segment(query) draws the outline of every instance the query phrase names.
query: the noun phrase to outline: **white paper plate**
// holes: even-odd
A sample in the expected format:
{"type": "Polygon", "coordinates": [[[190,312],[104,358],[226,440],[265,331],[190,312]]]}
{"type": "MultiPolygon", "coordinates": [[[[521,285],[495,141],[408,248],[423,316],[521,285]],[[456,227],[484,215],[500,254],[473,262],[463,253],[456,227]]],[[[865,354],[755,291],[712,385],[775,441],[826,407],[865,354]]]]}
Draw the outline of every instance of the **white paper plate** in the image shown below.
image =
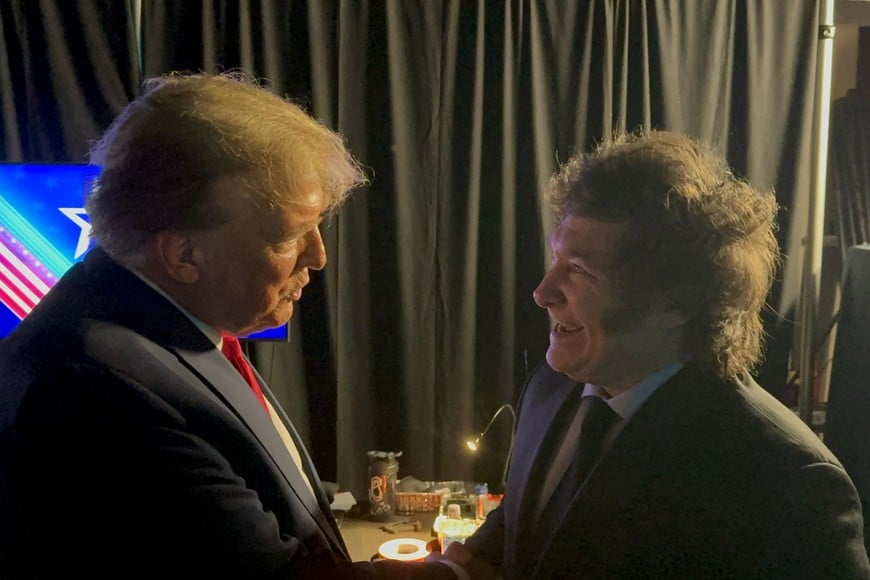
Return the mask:
{"type": "Polygon", "coordinates": [[[383,543],[378,550],[380,556],[386,559],[405,561],[414,561],[424,559],[428,554],[425,541],[415,538],[396,538],[383,543]]]}

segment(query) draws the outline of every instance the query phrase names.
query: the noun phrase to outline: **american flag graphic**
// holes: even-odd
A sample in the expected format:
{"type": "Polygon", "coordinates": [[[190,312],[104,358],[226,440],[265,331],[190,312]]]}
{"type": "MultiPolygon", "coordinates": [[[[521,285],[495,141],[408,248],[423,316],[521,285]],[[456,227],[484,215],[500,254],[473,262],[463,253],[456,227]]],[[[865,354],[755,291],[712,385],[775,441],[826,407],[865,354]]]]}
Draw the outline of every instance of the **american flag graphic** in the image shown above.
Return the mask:
{"type": "MultiPolygon", "coordinates": [[[[0,338],[7,336],[36,305],[59,279],[74,263],[83,259],[90,247],[90,223],[84,209],[84,201],[100,172],[100,167],[78,164],[0,163],[0,338]]],[[[257,340],[289,340],[289,326],[284,325],[252,334],[245,338],[257,340]]]]}
{"type": "Polygon", "coordinates": [[[0,337],[4,335],[30,312],[69,267],[83,257],[89,247],[90,226],[83,208],[85,197],[99,172],[99,168],[82,164],[0,164],[0,304],[0,337]]]}

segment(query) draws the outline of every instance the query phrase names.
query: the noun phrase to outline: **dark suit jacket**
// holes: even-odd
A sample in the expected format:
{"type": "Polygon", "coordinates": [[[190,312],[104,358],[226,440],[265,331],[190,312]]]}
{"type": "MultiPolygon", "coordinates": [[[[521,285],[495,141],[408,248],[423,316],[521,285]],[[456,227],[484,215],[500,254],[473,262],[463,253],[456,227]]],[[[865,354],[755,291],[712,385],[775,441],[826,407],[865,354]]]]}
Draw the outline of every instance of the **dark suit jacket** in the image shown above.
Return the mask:
{"type": "Polygon", "coordinates": [[[576,383],[545,365],[532,374],[520,400],[515,444],[503,503],[465,544],[475,555],[503,568],[506,578],[752,578],[833,579],[870,578],[870,569],[863,544],[861,511],[856,489],[838,461],[797,417],[752,381],[725,383],[689,364],[659,388],[628,422],[553,529],[537,530],[534,526],[534,505],[557,440],[547,434],[548,426],[576,383]]]}
{"type": "Polygon", "coordinates": [[[0,342],[0,578],[67,577],[83,571],[87,577],[282,578],[404,577],[412,575],[453,577],[444,565],[351,564],[313,465],[288,420],[282,415],[301,452],[316,498],[306,488],[299,470],[247,384],[224,357],[181,311],[97,248],[82,263],[73,267],[10,337],[0,342]]]}

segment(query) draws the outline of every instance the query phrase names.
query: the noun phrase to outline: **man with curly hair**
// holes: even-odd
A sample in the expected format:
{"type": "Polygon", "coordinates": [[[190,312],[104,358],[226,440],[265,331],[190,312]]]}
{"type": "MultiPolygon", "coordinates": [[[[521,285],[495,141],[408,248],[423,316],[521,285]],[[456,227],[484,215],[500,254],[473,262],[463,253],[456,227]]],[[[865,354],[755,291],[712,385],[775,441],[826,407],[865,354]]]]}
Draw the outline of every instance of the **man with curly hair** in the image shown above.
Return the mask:
{"type": "Polygon", "coordinates": [[[752,380],[750,373],[761,356],[763,332],[760,316],[779,261],[775,230],[777,206],[772,192],[759,191],[732,174],[722,157],[709,147],[674,133],[652,131],[616,135],[589,154],[574,157],[552,178],[548,192],[558,222],[550,238],[552,261],[533,297],[547,311],[553,323],[545,362],[530,375],[520,399],[516,434],[503,503],[463,545],[453,543],[445,554],[481,578],[493,573],[516,579],[588,578],[869,578],[870,568],[863,544],[862,517],[856,489],[840,463],[804,423],[752,380]]]}

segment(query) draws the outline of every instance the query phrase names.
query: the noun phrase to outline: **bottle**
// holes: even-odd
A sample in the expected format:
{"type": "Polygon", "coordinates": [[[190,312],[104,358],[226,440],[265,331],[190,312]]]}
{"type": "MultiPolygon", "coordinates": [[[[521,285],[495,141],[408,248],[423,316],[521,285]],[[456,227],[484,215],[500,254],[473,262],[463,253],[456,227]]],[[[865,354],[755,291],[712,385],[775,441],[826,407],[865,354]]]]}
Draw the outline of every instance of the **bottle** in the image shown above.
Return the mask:
{"type": "Polygon", "coordinates": [[[473,491],[477,498],[476,517],[479,520],[484,520],[488,511],[488,498],[489,492],[487,483],[476,485],[473,491]]]}
{"type": "Polygon", "coordinates": [[[377,521],[388,521],[394,516],[396,508],[396,494],[397,474],[399,467],[397,459],[403,452],[368,451],[369,463],[369,493],[370,517],[377,521]]]}
{"type": "Polygon", "coordinates": [[[470,520],[462,518],[461,506],[455,503],[446,505],[446,511],[437,517],[433,528],[437,534],[442,553],[446,551],[447,547],[454,542],[464,543],[465,539],[477,528],[473,524],[474,520],[470,520]]]}

